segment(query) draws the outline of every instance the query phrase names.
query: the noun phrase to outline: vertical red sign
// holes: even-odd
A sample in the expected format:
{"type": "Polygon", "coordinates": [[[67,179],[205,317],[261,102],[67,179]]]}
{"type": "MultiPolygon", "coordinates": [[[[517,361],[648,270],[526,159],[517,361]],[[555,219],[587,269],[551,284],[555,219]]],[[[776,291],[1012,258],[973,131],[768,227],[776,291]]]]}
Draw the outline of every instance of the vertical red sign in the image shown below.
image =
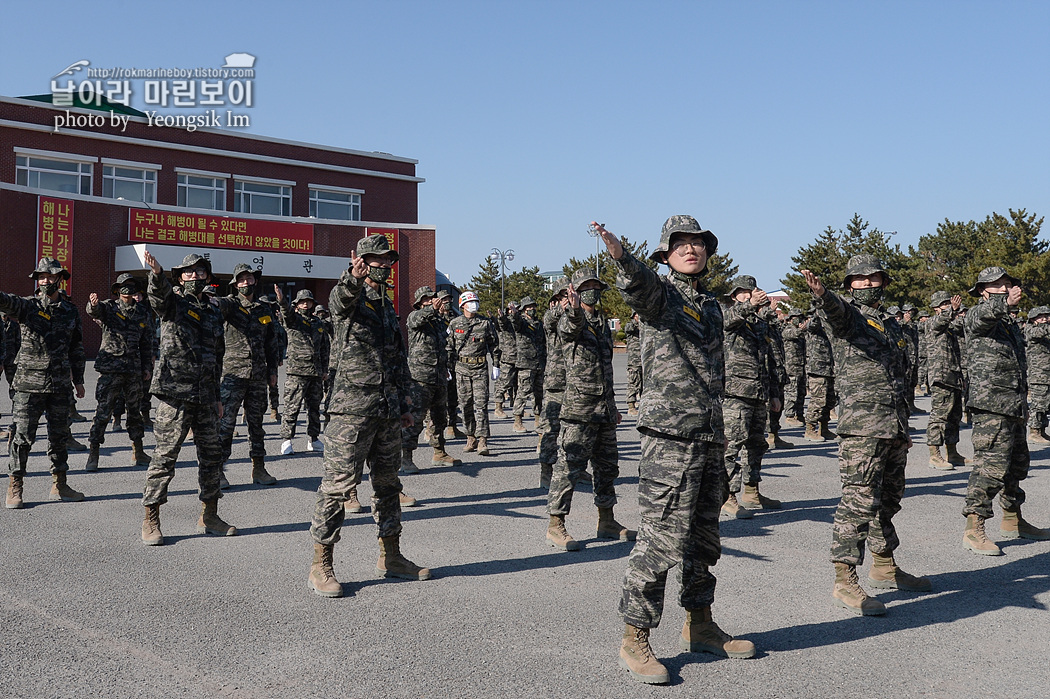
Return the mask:
{"type": "MultiPolygon", "coordinates": [[[[38,219],[37,258],[51,257],[57,260],[61,265],[72,273],[71,261],[72,257],[73,201],[54,197],[40,196],[38,200],[38,219]]],[[[61,286],[67,294],[71,293],[71,287],[68,280],[62,282],[61,286]]]]}
{"type": "MultiPolygon", "coordinates": [[[[400,317],[399,300],[400,293],[399,280],[400,276],[398,272],[400,263],[393,266],[390,276],[387,283],[387,292],[394,306],[395,313],[400,317]]],[[[366,228],[366,236],[375,235],[385,235],[391,250],[398,251],[399,230],[387,228],[366,228]]]]}

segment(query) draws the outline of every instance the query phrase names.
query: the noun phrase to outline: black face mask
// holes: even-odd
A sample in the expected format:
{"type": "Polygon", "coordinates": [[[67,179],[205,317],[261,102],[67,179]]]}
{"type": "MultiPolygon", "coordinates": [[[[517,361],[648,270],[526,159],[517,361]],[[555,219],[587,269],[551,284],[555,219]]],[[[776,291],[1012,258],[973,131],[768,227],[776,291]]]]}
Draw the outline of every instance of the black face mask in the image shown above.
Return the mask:
{"type": "Polygon", "coordinates": [[[989,300],[994,300],[1000,297],[1004,302],[1007,300],[1008,294],[1007,292],[1000,293],[996,293],[988,292],[989,300]]]}
{"type": "Polygon", "coordinates": [[[368,278],[377,283],[381,284],[385,284],[391,273],[391,269],[387,267],[378,267],[370,266],[368,272],[368,278]]]}
{"type": "Polygon", "coordinates": [[[599,303],[601,295],[601,291],[597,289],[588,289],[579,293],[581,303],[591,306],[595,306],[599,303]]]}
{"type": "Polygon", "coordinates": [[[183,290],[185,294],[196,296],[199,296],[207,284],[207,280],[195,279],[193,280],[183,281],[183,290]]]}
{"type": "Polygon", "coordinates": [[[870,287],[868,288],[852,289],[851,294],[854,299],[860,303],[867,306],[873,306],[883,298],[883,287],[870,287]]]}
{"type": "Polygon", "coordinates": [[[252,284],[244,287],[238,287],[238,293],[243,296],[248,297],[253,296],[255,290],[255,286],[256,285],[252,284]]]}

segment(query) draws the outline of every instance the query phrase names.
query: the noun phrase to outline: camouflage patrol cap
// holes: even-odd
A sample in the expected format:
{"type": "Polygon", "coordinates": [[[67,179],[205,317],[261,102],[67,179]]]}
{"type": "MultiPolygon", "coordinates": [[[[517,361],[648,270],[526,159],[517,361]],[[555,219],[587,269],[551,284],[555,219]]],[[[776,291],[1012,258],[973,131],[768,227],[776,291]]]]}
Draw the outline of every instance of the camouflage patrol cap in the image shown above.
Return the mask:
{"type": "Polygon", "coordinates": [[[788,314],[788,318],[798,317],[802,317],[806,314],[800,309],[796,308],[791,308],[788,314]]]}
{"type": "Polygon", "coordinates": [[[739,290],[745,290],[754,291],[757,287],[757,282],[754,276],[748,275],[740,275],[730,281],[730,290],[727,295],[732,298],[739,290]]]}
{"type": "Polygon", "coordinates": [[[881,273],[883,280],[883,286],[888,286],[891,282],[891,278],[886,271],[884,263],[877,256],[864,254],[854,256],[848,261],[846,273],[843,282],[843,289],[849,289],[852,276],[864,276],[881,273]]]}
{"type": "Polygon", "coordinates": [[[1028,312],[1027,316],[1029,320],[1033,320],[1039,316],[1050,315],[1050,307],[1046,306],[1035,306],[1028,312]]]}
{"type": "Polygon", "coordinates": [[[553,283],[549,300],[553,300],[561,294],[566,291],[569,283],[568,277],[561,277],[553,283]]]}
{"type": "Polygon", "coordinates": [[[937,308],[951,301],[951,294],[946,291],[942,290],[936,292],[932,295],[930,304],[931,308],[937,308]]]}
{"type": "Polygon", "coordinates": [[[1019,280],[1009,275],[1004,268],[997,266],[984,268],[979,274],[975,285],[969,289],[969,293],[973,296],[980,296],[984,284],[993,283],[1005,277],[1014,285],[1020,285],[1019,280]]]}
{"type": "Polygon", "coordinates": [[[581,285],[588,281],[597,281],[601,286],[601,290],[607,290],[609,287],[597,277],[592,269],[585,267],[575,270],[572,279],[572,285],[578,292],[581,285]]]}
{"type": "Polygon", "coordinates": [[[313,309],[315,315],[319,315],[323,313],[323,314],[328,315],[328,311],[324,305],[318,304],[313,309]]]}
{"type": "Polygon", "coordinates": [[[902,313],[902,312],[899,306],[892,306],[887,309],[887,315],[895,316],[902,313]]]}
{"type": "Polygon", "coordinates": [[[130,293],[135,293],[135,291],[141,290],[142,286],[141,281],[130,273],[122,273],[111,286],[111,293],[116,294],[120,292],[121,287],[130,287],[134,290],[130,293]]]}
{"type": "Polygon", "coordinates": [[[926,310],[923,310],[919,312],[918,317],[920,319],[925,318],[929,318],[931,314],[930,313],[930,312],[926,310]]]}
{"type": "Polygon", "coordinates": [[[316,306],[316,301],[313,294],[311,290],[305,289],[301,289],[297,294],[293,302],[296,304],[307,300],[313,302],[316,306]]]}
{"type": "Polygon", "coordinates": [[[686,215],[675,215],[668,218],[663,225],[660,242],[650,255],[650,260],[659,263],[665,263],[664,254],[670,251],[671,237],[677,233],[692,233],[701,235],[704,240],[708,259],[717,252],[718,238],[710,231],[702,228],[694,217],[686,215]]]}
{"type": "Polygon", "coordinates": [[[902,312],[906,313],[910,312],[914,312],[916,309],[912,304],[908,303],[905,303],[901,308],[902,312]]]}
{"type": "Polygon", "coordinates": [[[455,296],[450,291],[446,289],[441,289],[443,290],[438,291],[436,297],[439,299],[450,299],[455,296]]]}
{"type": "Polygon", "coordinates": [[[357,256],[362,257],[366,255],[390,255],[392,263],[397,261],[399,256],[397,251],[390,248],[389,243],[386,236],[381,234],[368,235],[357,242],[356,251],[357,256]]]}
{"type": "Polygon", "coordinates": [[[70,279],[70,272],[61,265],[58,261],[51,257],[42,257],[39,261],[37,266],[33,272],[28,277],[32,279],[37,279],[40,274],[51,274],[58,275],[64,280],[70,279]]]}
{"type": "Polygon", "coordinates": [[[522,298],[519,304],[519,307],[524,310],[526,308],[530,306],[536,306],[537,304],[532,298],[531,296],[526,296],[522,298]]]}
{"type": "Polygon", "coordinates": [[[262,270],[253,269],[248,263],[239,263],[233,268],[232,278],[229,283],[229,286],[231,290],[235,289],[237,281],[240,275],[244,273],[251,273],[255,278],[257,284],[258,284],[262,274],[262,270]]]}
{"type": "Polygon", "coordinates": [[[182,282],[181,275],[183,271],[200,265],[204,266],[209,278],[212,274],[212,266],[210,260],[196,253],[192,253],[185,256],[181,265],[172,267],[171,272],[174,283],[181,286],[182,282]]]}
{"type": "Polygon", "coordinates": [[[418,309],[420,306],[423,299],[428,298],[435,298],[435,293],[430,286],[423,286],[415,290],[413,307],[418,309]]]}

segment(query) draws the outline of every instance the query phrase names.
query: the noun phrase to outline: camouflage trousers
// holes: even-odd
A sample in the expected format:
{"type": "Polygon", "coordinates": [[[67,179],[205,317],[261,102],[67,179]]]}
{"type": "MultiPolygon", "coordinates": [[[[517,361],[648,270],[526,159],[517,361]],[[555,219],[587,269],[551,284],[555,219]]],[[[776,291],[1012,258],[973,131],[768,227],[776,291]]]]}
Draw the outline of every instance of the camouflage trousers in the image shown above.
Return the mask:
{"type": "Polygon", "coordinates": [[[105,444],[105,432],[110,420],[116,411],[118,400],[123,399],[128,414],[126,426],[129,438],[133,441],[141,441],[144,435],[144,427],[141,409],[141,393],[143,382],[141,373],[101,374],[98,379],[95,392],[97,406],[89,435],[89,441],[93,444],[105,444]]]}
{"type": "Polygon", "coordinates": [[[320,413],[324,389],[324,382],[321,377],[313,376],[287,375],[284,388],[285,392],[285,409],[282,416],[281,436],[282,440],[292,440],[296,433],[297,421],[305,400],[307,415],[307,433],[312,441],[317,439],[321,432],[320,413]]]}
{"type": "Polygon", "coordinates": [[[627,368],[627,387],[626,402],[630,404],[637,402],[642,390],[642,373],[641,366],[629,364],[627,368]]]}
{"type": "Polygon", "coordinates": [[[593,488],[595,505],[600,508],[612,508],[616,503],[614,483],[619,474],[618,467],[618,448],[615,423],[597,423],[562,420],[559,441],[559,457],[553,468],[548,498],[548,515],[569,515],[575,484],[585,471],[589,460],[593,470],[593,488]]]}
{"type": "Polygon", "coordinates": [[[323,412],[327,422],[331,397],[332,390],[335,378],[335,371],[330,371],[328,379],[323,382],[324,395],[323,400],[323,412]]]}
{"type": "Polygon", "coordinates": [[[457,390],[465,429],[467,436],[490,437],[489,422],[487,407],[489,396],[489,388],[488,369],[486,364],[476,365],[466,365],[460,364],[456,369],[457,390]]]}
{"type": "Polygon", "coordinates": [[[1050,385],[1044,384],[1029,384],[1029,401],[1030,417],[1029,426],[1033,429],[1039,429],[1047,427],[1047,413],[1050,412],[1050,385]]]}
{"type": "Polygon", "coordinates": [[[781,424],[781,417],[783,413],[784,399],[785,398],[783,388],[772,391],[768,405],[767,421],[768,423],[768,431],[773,434],[779,433],[781,424]],[[779,400],[780,410],[774,410],[774,406],[773,399],[779,400]]]}
{"type": "Polygon", "coordinates": [[[810,375],[808,381],[809,402],[805,411],[805,422],[812,424],[827,422],[830,418],[830,412],[835,403],[834,386],[834,379],[830,377],[810,375]]]}
{"type": "Polygon", "coordinates": [[[324,434],[323,478],[319,487],[310,531],[315,543],[330,545],[338,543],[344,518],[344,503],[351,488],[356,488],[362,480],[364,464],[368,462],[373,493],[372,512],[379,529],[378,537],[399,536],[402,530],[399,495],[403,489],[397,473],[400,465],[402,443],[399,420],[346,414],[333,414],[324,434]]]}
{"type": "Polygon", "coordinates": [[[768,407],[764,401],[727,396],[723,404],[724,427],[726,442],[724,461],[729,492],[735,493],[741,491],[741,483],[752,485],[761,482],[762,457],[769,448],[765,438],[768,407]],[[746,461],[741,465],[738,456],[745,446],[747,451],[746,461]]]}
{"type": "Polygon", "coordinates": [[[962,417],[962,390],[936,384],[931,387],[932,402],[927,430],[927,441],[929,445],[935,446],[954,445],[960,441],[959,430],[962,417]]]}
{"type": "Polygon", "coordinates": [[[891,439],[840,435],[839,463],[842,495],[834,516],[831,561],[856,566],[863,562],[866,540],[871,552],[888,557],[899,545],[899,540],[891,519],[900,511],[905,485],[905,470],[908,452],[908,440],[906,435],[901,434],[891,439]]]}
{"type": "MultiPolygon", "coordinates": [[[[143,421],[149,417],[152,406],[152,396],[149,392],[150,383],[139,374],[134,374],[139,381],[140,407],[139,412],[143,421]]],[[[113,404],[112,417],[118,420],[128,411],[124,394],[118,392],[113,404]]],[[[96,400],[97,398],[97,389],[96,391],[96,400]]]]}
{"type": "Polygon", "coordinates": [[[496,380],[494,388],[495,392],[495,399],[497,403],[506,403],[508,407],[514,406],[519,383],[517,367],[513,363],[507,362],[501,362],[499,366],[500,370],[499,378],[496,380]]]}
{"type": "Polygon", "coordinates": [[[430,442],[431,446],[443,448],[445,444],[444,431],[448,424],[446,412],[447,400],[447,386],[442,381],[439,385],[423,384],[412,380],[410,389],[413,402],[411,410],[415,422],[413,426],[408,428],[402,428],[402,449],[413,450],[418,446],[419,437],[424,427],[424,418],[429,412],[432,431],[435,439],[430,442]]]}
{"type": "Polygon", "coordinates": [[[268,382],[267,386],[269,401],[269,405],[272,411],[278,411],[280,406],[279,386],[275,384],[271,386],[268,382]]]}
{"type": "Polygon", "coordinates": [[[788,382],[784,388],[784,403],[783,412],[790,418],[794,418],[800,421],[804,421],[804,407],[806,392],[806,376],[803,374],[789,375],[788,382]]]}
{"type": "Polygon", "coordinates": [[[917,386],[921,388],[923,391],[927,391],[929,387],[928,384],[928,361],[926,357],[920,357],[918,361],[917,374],[917,386]]]}
{"type": "Polygon", "coordinates": [[[686,609],[695,609],[713,604],[716,579],[710,571],[720,557],[719,511],[726,496],[722,444],[676,437],[642,429],[638,495],[641,521],[635,545],[629,557],[619,609],[625,623],[642,628],[655,628],[661,621],[668,571],[680,564],[680,605],[686,609]]]}
{"type": "Polygon", "coordinates": [[[222,463],[222,455],[216,423],[216,406],[212,404],[202,404],[178,400],[170,400],[160,396],[154,427],[156,446],[147,473],[143,501],[144,506],[166,504],[169,485],[174,475],[179,453],[188,433],[192,429],[198,464],[199,499],[206,502],[222,497],[219,481],[222,463]]]}
{"type": "Polygon", "coordinates": [[[265,456],[265,434],[262,424],[267,407],[267,381],[263,379],[245,379],[226,374],[222,379],[220,387],[220,395],[223,406],[223,416],[219,426],[220,443],[223,463],[231,456],[233,435],[238,412],[243,404],[250,442],[249,456],[253,458],[265,456]]]}
{"type": "Polygon", "coordinates": [[[450,367],[449,372],[450,378],[446,385],[447,387],[447,413],[448,425],[452,426],[456,426],[460,423],[458,394],[455,368],[450,367]]]}
{"type": "Polygon", "coordinates": [[[24,475],[31,447],[35,441],[40,418],[45,415],[47,422],[48,443],[47,454],[51,462],[51,473],[64,472],[68,470],[67,453],[67,441],[70,437],[69,418],[73,403],[73,394],[67,390],[56,393],[30,393],[16,390],[13,402],[12,435],[9,442],[9,473],[20,475],[24,475]]]}
{"type": "Polygon", "coordinates": [[[518,386],[512,412],[516,416],[524,416],[527,401],[532,400],[532,411],[538,416],[542,410],[544,369],[537,369],[517,368],[518,386]]]}
{"type": "Polygon", "coordinates": [[[15,390],[13,387],[13,381],[17,366],[16,364],[10,363],[3,365],[3,374],[9,385],[9,397],[13,404],[15,390]]]}
{"type": "Polygon", "coordinates": [[[973,426],[971,437],[974,450],[974,464],[968,481],[965,505],[963,511],[964,516],[974,514],[985,520],[993,516],[992,502],[996,495],[1000,494],[1000,504],[1004,511],[1016,512],[1025,501],[1025,493],[1019,484],[1027,477],[1030,463],[1030,457],[1024,419],[976,410],[972,410],[973,426]]]}
{"type": "Polygon", "coordinates": [[[555,464],[558,459],[558,443],[561,429],[560,413],[564,391],[548,391],[545,395],[539,424],[540,436],[538,448],[538,459],[541,464],[555,464]]]}

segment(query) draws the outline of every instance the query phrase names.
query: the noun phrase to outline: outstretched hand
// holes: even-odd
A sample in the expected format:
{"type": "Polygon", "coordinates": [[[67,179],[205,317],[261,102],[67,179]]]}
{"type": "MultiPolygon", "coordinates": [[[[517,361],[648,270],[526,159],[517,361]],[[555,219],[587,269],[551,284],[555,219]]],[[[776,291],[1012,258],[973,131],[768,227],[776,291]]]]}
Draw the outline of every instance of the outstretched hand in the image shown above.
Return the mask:
{"type": "Polygon", "coordinates": [[[818,297],[823,296],[826,291],[826,289],[817,275],[807,268],[800,271],[800,272],[812,293],[818,297]]]}
{"type": "Polygon", "coordinates": [[[160,275],[163,270],[161,265],[151,253],[147,250],[145,250],[143,258],[145,263],[155,275],[160,275]]]}
{"type": "Polygon", "coordinates": [[[284,295],[282,291],[278,285],[274,284],[275,297],[278,303],[282,303],[284,299],[284,295]]]}
{"type": "Polygon", "coordinates": [[[368,276],[368,268],[369,266],[365,260],[357,255],[355,251],[351,251],[351,258],[350,271],[353,276],[358,279],[363,279],[368,276]]]}
{"type": "Polygon", "coordinates": [[[89,296],[89,302],[92,307],[97,307],[99,303],[99,297],[97,293],[93,292],[89,296]]]}
{"type": "Polygon", "coordinates": [[[580,309],[580,298],[579,294],[575,289],[574,285],[570,283],[567,288],[567,292],[566,297],[570,306],[576,309],[580,309]]]}
{"type": "Polygon", "coordinates": [[[590,225],[595,228],[605,245],[610,256],[615,260],[619,260],[623,254],[623,247],[617,236],[605,229],[603,225],[593,220],[590,225]]]}

